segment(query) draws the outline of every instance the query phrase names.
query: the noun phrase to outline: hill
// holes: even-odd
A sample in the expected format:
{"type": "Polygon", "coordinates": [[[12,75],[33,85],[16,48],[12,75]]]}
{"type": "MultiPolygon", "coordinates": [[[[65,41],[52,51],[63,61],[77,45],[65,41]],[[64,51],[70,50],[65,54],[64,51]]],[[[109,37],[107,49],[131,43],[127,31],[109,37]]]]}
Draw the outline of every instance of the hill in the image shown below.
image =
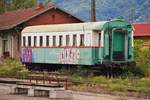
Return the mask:
{"type": "MultiPolygon", "coordinates": [[[[127,20],[134,22],[144,22],[149,21],[150,23],[150,13],[149,15],[150,9],[150,0],[116,0],[96,0],[96,4],[97,20],[107,20],[119,17],[122,17],[126,19],[127,20]]],[[[53,2],[57,4],[60,7],[73,14],[86,21],[89,21],[90,19],[90,12],[91,6],[90,4],[91,0],[53,0],[53,2]]]]}

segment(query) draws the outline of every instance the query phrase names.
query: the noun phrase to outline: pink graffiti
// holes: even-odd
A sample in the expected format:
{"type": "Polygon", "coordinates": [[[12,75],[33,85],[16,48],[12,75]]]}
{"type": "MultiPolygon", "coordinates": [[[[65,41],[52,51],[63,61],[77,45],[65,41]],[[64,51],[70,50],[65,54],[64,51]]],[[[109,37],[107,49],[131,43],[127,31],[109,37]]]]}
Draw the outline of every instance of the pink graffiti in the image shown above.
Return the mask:
{"type": "Polygon", "coordinates": [[[77,64],[79,60],[80,56],[80,54],[79,49],[71,48],[67,49],[69,48],[65,49],[59,53],[58,57],[59,61],[59,63],[66,64],[77,64]]]}
{"type": "Polygon", "coordinates": [[[28,49],[23,49],[23,62],[32,62],[32,49],[30,49],[26,48],[28,49]]]}

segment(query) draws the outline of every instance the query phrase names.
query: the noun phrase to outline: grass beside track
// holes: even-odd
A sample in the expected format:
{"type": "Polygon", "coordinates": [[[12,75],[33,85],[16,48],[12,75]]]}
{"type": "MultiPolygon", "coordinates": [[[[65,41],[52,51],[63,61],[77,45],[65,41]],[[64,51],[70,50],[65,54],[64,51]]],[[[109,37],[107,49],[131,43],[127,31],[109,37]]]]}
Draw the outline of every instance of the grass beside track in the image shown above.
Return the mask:
{"type": "Polygon", "coordinates": [[[71,88],[70,86],[70,89],[78,91],[97,92],[95,93],[109,93],[114,94],[114,93],[126,95],[134,95],[132,94],[139,96],[139,95],[143,96],[147,96],[150,97],[150,78],[148,77],[140,78],[132,77],[123,79],[121,78],[107,78],[102,76],[94,77],[86,77],[76,76],[72,76],[70,77],[74,80],[72,81],[77,81],[81,83],[82,84],[72,86],[71,88]]]}

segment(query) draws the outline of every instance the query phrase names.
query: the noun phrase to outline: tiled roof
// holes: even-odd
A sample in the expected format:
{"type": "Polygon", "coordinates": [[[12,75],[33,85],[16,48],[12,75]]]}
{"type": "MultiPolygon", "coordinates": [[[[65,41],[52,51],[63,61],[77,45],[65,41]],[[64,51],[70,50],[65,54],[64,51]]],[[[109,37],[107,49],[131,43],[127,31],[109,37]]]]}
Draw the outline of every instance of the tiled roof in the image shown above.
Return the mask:
{"type": "MultiPolygon", "coordinates": [[[[2,14],[0,14],[0,30],[5,30],[10,29],[18,25],[31,19],[38,15],[39,15],[53,8],[55,8],[59,9],[64,12],[70,15],[69,13],[57,7],[55,6],[57,5],[51,4],[47,4],[49,5],[45,5],[42,7],[38,7],[25,9],[14,11],[6,12],[2,14]]],[[[72,15],[74,17],[80,20],[80,19],[72,15]]]]}
{"type": "Polygon", "coordinates": [[[143,23],[136,23],[132,24],[133,26],[134,37],[135,36],[150,36],[150,22],[147,22],[143,23]]]}

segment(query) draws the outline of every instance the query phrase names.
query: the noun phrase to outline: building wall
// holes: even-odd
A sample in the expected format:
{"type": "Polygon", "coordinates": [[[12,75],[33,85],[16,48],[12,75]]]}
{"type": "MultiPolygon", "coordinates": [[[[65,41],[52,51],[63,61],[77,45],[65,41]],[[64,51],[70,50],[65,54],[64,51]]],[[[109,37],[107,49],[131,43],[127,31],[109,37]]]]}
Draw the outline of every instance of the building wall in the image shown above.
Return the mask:
{"type": "Polygon", "coordinates": [[[13,58],[19,59],[20,57],[20,46],[19,45],[20,41],[22,40],[18,40],[18,36],[17,32],[13,32],[11,35],[11,39],[12,43],[11,52],[12,53],[11,56],[13,58]],[[17,42],[19,41],[19,43],[17,42]]]}
{"type": "Polygon", "coordinates": [[[0,58],[2,55],[2,37],[0,35],[0,58]]]}
{"type": "Polygon", "coordinates": [[[56,24],[71,23],[76,23],[83,22],[70,15],[66,14],[66,13],[61,11],[58,9],[52,9],[48,11],[32,19],[27,22],[26,23],[27,26],[33,25],[37,25],[50,24],[56,24]]]}
{"type": "Polygon", "coordinates": [[[150,44],[150,36],[141,36],[139,37],[134,37],[134,40],[142,40],[143,42],[143,46],[149,46],[150,44]]]}
{"type": "Polygon", "coordinates": [[[7,30],[0,32],[0,59],[6,58],[7,56],[6,54],[5,56],[6,52],[7,52],[7,53],[9,57],[19,59],[20,57],[20,49],[19,51],[20,47],[18,41],[18,37],[19,37],[17,32],[14,30],[8,30],[6,31],[7,30]],[[7,43],[4,43],[4,40],[6,42],[7,40],[7,43]],[[4,49],[5,46],[6,49],[4,49]]]}

